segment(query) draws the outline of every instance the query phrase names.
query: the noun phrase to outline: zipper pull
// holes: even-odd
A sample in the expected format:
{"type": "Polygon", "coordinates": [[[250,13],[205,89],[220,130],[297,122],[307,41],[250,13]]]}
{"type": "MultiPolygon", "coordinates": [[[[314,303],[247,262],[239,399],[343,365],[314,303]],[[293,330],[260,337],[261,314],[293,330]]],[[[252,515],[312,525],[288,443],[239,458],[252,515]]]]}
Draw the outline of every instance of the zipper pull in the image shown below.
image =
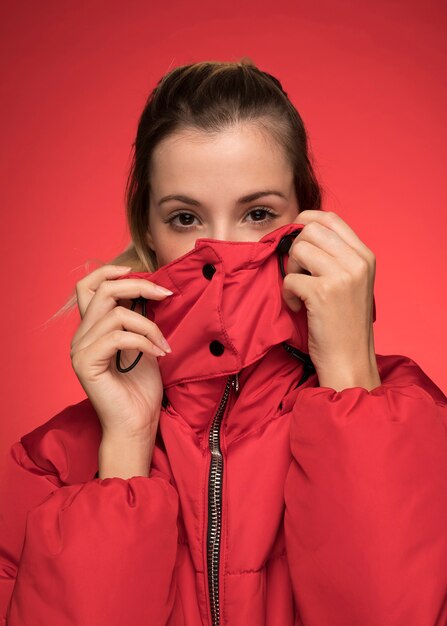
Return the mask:
{"type": "Polygon", "coordinates": [[[237,373],[232,376],[232,385],[235,392],[237,395],[239,392],[239,384],[238,373],[237,373]]]}

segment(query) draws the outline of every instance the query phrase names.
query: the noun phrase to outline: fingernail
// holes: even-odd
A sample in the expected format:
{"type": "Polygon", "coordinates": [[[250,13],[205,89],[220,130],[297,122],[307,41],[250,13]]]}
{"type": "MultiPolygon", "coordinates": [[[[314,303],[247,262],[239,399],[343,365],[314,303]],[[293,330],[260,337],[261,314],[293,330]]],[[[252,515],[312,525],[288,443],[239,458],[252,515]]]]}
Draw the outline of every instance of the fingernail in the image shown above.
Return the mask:
{"type": "Polygon", "coordinates": [[[164,336],[161,337],[161,342],[164,348],[167,352],[172,352],[172,350],[169,344],[164,336]]]}
{"type": "Polygon", "coordinates": [[[173,295],[174,292],[159,285],[156,286],[156,287],[159,292],[168,295],[173,295]]]}

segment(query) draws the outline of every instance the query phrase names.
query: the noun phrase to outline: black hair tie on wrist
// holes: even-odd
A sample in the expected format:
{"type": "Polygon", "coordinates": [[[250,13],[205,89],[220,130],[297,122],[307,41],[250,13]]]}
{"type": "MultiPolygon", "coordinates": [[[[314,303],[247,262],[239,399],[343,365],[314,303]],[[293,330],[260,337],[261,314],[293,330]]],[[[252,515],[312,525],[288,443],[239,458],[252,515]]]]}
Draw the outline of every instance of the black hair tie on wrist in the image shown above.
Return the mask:
{"type": "MultiPolygon", "coordinates": [[[[141,358],[144,352],[140,352],[132,364],[125,368],[121,367],[120,360],[121,350],[118,350],[116,354],[116,366],[119,372],[125,373],[133,369],[137,364],[141,358]]],[[[133,299],[132,300],[131,310],[134,311],[139,301],[142,303],[142,310],[141,314],[146,317],[146,305],[147,299],[141,296],[133,299]]]]}

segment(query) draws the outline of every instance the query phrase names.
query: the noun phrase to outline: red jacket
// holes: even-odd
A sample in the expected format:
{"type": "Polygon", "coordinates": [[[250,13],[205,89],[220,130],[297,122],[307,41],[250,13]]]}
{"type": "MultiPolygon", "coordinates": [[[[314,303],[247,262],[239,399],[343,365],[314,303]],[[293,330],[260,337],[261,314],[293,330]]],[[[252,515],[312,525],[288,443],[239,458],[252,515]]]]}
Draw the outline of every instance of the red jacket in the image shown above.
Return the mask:
{"type": "Polygon", "coordinates": [[[297,224],[286,224],[253,243],[198,239],[193,250],[153,273],[132,273],[174,290],[174,295],[161,301],[148,301],[147,315],[159,325],[174,351],[159,360],[165,390],[150,477],[96,478],[101,425],[88,398],[66,408],[12,445],[8,474],[2,481],[0,536],[1,616],[8,626],[441,626],[447,625],[447,398],[412,359],[399,355],[377,356],[382,385],[370,391],[357,386],[339,391],[319,385],[307,352],[307,316],[305,308],[294,314],[281,298],[282,272],[297,224]]]}

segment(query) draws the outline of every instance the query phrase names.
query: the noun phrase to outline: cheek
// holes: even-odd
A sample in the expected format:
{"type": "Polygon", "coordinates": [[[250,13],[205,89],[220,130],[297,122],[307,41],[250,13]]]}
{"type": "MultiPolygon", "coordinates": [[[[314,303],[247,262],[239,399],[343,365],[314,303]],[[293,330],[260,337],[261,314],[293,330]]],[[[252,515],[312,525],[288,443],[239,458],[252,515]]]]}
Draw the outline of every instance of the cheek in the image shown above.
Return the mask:
{"type": "Polygon", "coordinates": [[[174,234],[169,234],[164,234],[159,236],[155,241],[155,251],[157,256],[158,266],[165,265],[175,260],[195,248],[194,247],[196,238],[183,236],[179,236],[174,234]]]}

